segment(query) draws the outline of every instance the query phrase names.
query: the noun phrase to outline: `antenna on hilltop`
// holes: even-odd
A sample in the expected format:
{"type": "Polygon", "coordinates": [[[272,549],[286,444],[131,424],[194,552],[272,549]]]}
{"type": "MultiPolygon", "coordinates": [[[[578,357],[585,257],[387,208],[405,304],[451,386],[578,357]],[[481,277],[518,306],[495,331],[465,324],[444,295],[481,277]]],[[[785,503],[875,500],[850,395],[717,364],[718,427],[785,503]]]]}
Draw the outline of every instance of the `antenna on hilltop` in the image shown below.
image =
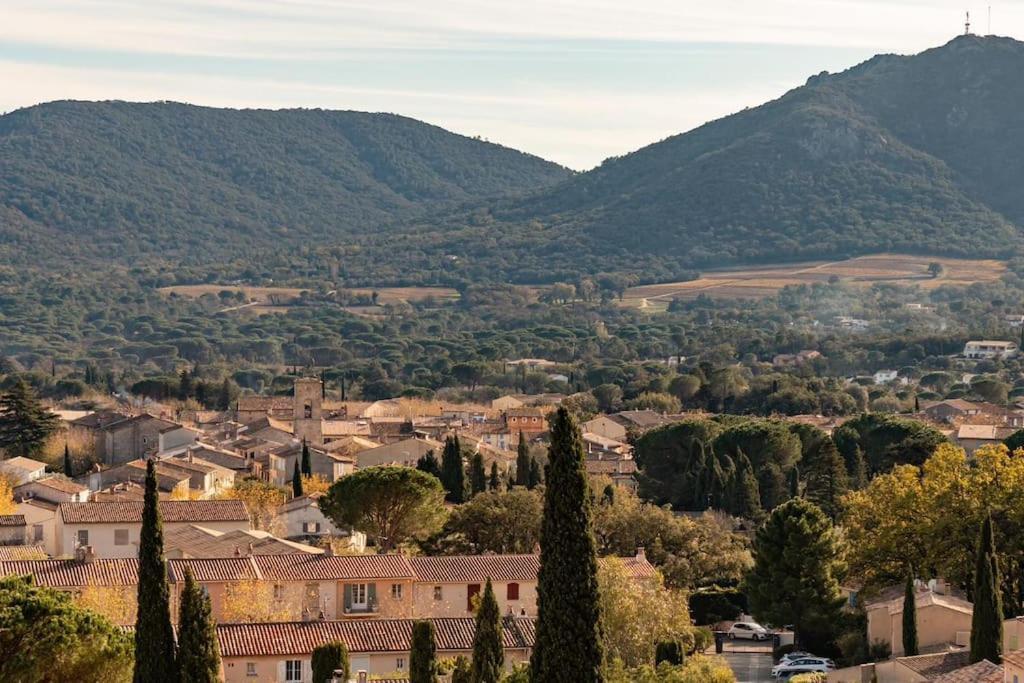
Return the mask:
{"type": "Polygon", "coordinates": [[[963,35],[970,35],[970,14],[968,10],[966,13],[965,30],[965,34],[963,35]]]}

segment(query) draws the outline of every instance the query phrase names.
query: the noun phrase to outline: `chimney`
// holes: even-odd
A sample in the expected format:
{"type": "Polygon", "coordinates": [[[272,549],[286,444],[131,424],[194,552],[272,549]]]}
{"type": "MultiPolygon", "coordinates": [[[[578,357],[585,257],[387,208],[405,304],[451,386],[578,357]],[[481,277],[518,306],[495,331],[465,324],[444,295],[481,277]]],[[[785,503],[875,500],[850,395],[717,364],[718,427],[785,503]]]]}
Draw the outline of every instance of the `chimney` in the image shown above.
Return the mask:
{"type": "Polygon", "coordinates": [[[326,547],[324,548],[323,557],[332,557],[335,555],[332,543],[328,540],[326,547]]]}
{"type": "Polygon", "coordinates": [[[248,545],[248,555],[252,557],[254,550],[254,546],[252,542],[251,541],[248,545]]]}
{"type": "Polygon", "coordinates": [[[96,558],[92,545],[85,545],[76,548],[76,560],[85,564],[92,564],[96,558]]]}
{"type": "Polygon", "coordinates": [[[235,546],[234,551],[234,556],[237,557],[241,557],[241,551],[239,547],[240,546],[235,546]]]}
{"type": "Polygon", "coordinates": [[[636,552],[635,559],[646,561],[646,557],[645,548],[642,546],[638,546],[636,552]]]}

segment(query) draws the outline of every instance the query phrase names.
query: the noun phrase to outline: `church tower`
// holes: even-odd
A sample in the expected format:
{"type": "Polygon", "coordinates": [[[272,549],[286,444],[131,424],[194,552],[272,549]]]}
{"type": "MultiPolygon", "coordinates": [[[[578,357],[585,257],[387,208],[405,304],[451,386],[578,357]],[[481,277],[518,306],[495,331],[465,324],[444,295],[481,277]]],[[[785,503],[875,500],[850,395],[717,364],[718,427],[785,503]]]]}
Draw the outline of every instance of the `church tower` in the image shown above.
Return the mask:
{"type": "Polygon", "coordinates": [[[322,424],[322,388],[321,381],[316,378],[297,378],[294,385],[293,424],[294,437],[300,441],[304,439],[311,447],[323,447],[322,424]]]}

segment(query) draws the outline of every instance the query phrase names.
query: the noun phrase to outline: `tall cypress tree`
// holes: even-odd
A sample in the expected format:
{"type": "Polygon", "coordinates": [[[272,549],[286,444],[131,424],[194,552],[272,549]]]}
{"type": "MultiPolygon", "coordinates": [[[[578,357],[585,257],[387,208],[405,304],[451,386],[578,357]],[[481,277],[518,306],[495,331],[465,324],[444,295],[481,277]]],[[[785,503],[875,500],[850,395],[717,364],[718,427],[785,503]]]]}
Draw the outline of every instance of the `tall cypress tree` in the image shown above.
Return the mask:
{"type": "Polygon", "coordinates": [[[759,520],[763,515],[760,499],[759,485],[749,458],[740,450],[736,456],[737,466],[734,485],[732,513],[741,518],[752,520],[759,520]]]}
{"type": "Polygon", "coordinates": [[[919,654],[916,612],[916,607],[914,581],[912,573],[908,573],[905,588],[902,619],[902,636],[904,656],[914,656],[919,654]]]}
{"type": "Polygon", "coordinates": [[[473,683],[498,683],[501,677],[504,664],[504,657],[501,614],[495,596],[490,578],[488,576],[476,617],[472,656],[471,673],[473,683]]]}
{"type": "Polygon", "coordinates": [[[527,487],[531,491],[543,483],[543,478],[540,463],[534,456],[530,461],[529,475],[527,487]]]}
{"type": "Polygon", "coordinates": [[[178,681],[174,636],[171,623],[169,589],[166,564],[163,557],[163,542],[162,525],[158,504],[157,484],[154,460],[148,460],[147,465],[142,523],[138,557],[138,576],[137,617],[135,631],[135,654],[133,678],[134,683],[151,683],[174,682],[178,681]]]}
{"type": "Polygon", "coordinates": [[[810,463],[805,473],[806,483],[806,497],[817,505],[835,522],[841,510],[841,498],[849,490],[849,481],[845,462],[832,439],[826,436],[819,447],[817,455],[810,463]]]}
{"type": "Polygon", "coordinates": [[[991,515],[987,515],[984,521],[978,545],[974,586],[974,604],[970,644],[970,662],[974,663],[985,659],[997,664],[1001,662],[1001,650],[1003,634],[1003,613],[1000,586],[1000,575],[993,531],[991,515]]]}
{"type": "Polygon", "coordinates": [[[308,477],[312,475],[312,469],[310,452],[308,444],[305,438],[303,438],[301,456],[301,471],[303,475],[308,477]]]}
{"type": "Polygon", "coordinates": [[[529,446],[521,429],[519,435],[519,441],[517,447],[516,470],[516,485],[525,487],[529,487],[530,477],[531,459],[529,450],[529,446]]]}
{"type": "Polygon", "coordinates": [[[460,443],[457,435],[447,437],[442,455],[441,471],[442,475],[441,480],[446,492],[446,500],[451,503],[460,504],[465,501],[466,493],[466,487],[464,467],[460,443]]]}
{"type": "Polygon", "coordinates": [[[185,567],[185,581],[180,604],[178,640],[179,650],[178,664],[181,683],[215,683],[220,680],[220,656],[215,624],[213,620],[210,599],[194,579],[190,568],[185,567]]]}
{"type": "Polygon", "coordinates": [[[799,497],[800,493],[800,472],[798,466],[794,465],[790,470],[788,476],[789,494],[791,498],[799,497]]]}
{"type": "Polygon", "coordinates": [[[483,457],[481,453],[475,452],[470,460],[469,475],[470,487],[472,496],[485,492],[487,488],[487,477],[483,457]]]}
{"type": "Polygon", "coordinates": [[[437,671],[435,630],[432,621],[417,621],[413,624],[409,665],[409,683],[438,683],[437,671]]]}
{"type": "Polygon", "coordinates": [[[73,477],[73,467],[67,442],[65,441],[63,455],[63,473],[68,477],[73,477]]]}
{"type": "Polygon", "coordinates": [[[497,462],[496,461],[491,464],[488,488],[492,491],[498,491],[501,485],[501,481],[497,462]]]}
{"type": "Polygon", "coordinates": [[[603,654],[598,596],[596,546],[591,526],[591,500],[584,464],[584,451],[580,431],[574,419],[564,407],[560,407],[551,422],[551,440],[541,535],[541,547],[537,594],[538,613],[535,644],[531,659],[531,680],[540,682],[561,681],[568,683],[599,683],[603,680],[601,668],[603,654]]]}
{"type": "Polygon", "coordinates": [[[433,450],[428,450],[423,456],[418,459],[416,467],[419,470],[432,475],[441,480],[442,476],[441,466],[433,450]]]}
{"type": "Polygon", "coordinates": [[[334,671],[338,670],[342,672],[341,680],[347,681],[350,673],[350,668],[347,647],[342,641],[330,641],[315,648],[312,653],[311,662],[313,681],[321,683],[332,678],[334,671]]]}
{"type": "Polygon", "coordinates": [[[0,398],[0,448],[9,457],[21,456],[28,457],[35,455],[41,450],[48,437],[56,431],[59,425],[59,418],[40,403],[27,383],[20,379],[0,398]]]}
{"type": "Polygon", "coordinates": [[[304,493],[300,470],[300,466],[298,461],[296,461],[293,472],[292,483],[293,494],[295,498],[302,497],[304,493]]]}

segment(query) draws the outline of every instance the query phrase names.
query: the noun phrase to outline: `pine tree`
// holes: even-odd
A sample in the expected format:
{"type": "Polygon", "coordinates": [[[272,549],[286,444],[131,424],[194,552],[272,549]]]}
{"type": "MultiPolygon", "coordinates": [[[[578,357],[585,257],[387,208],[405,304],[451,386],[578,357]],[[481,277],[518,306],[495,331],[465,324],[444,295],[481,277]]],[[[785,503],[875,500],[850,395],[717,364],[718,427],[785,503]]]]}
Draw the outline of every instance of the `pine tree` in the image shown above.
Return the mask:
{"type": "Polygon", "coordinates": [[[302,479],[301,480],[300,466],[297,460],[294,467],[292,482],[293,497],[298,498],[304,495],[302,479]]]}
{"type": "Polygon", "coordinates": [[[446,492],[446,501],[457,504],[464,503],[466,496],[466,486],[463,459],[459,440],[457,435],[446,438],[445,444],[442,456],[441,471],[441,480],[446,492]]]}
{"type": "Polygon", "coordinates": [[[440,480],[442,477],[441,466],[433,450],[428,450],[417,462],[417,469],[434,476],[440,480]]]}
{"type": "Polygon", "coordinates": [[[340,670],[342,673],[341,680],[346,682],[349,678],[350,668],[347,647],[342,641],[330,641],[313,649],[311,660],[312,680],[318,683],[322,683],[332,678],[335,671],[340,670]]]}
{"type": "Polygon", "coordinates": [[[599,683],[603,680],[601,670],[602,650],[597,578],[596,545],[591,526],[591,500],[584,464],[584,452],[580,430],[565,407],[560,407],[551,422],[551,440],[541,535],[541,549],[537,593],[538,614],[534,649],[531,658],[531,680],[536,681],[571,681],[575,683],[599,683]]]}
{"type": "Polygon", "coordinates": [[[525,487],[529,487],[530,479],[531,457],[530,458],[529,446],[522,431],[519,431],[519,441],[517,447],[516,472],[516,485],[525,487]]]}
{"type": "Polygon", "coordinates": [[[531,491],[543,483],[543,478],[539,461],[535,457],[530,460],[529,476],[527,487],[531,491]]]}
{"type": "Polygon", "coordinates": [[[148,460],[147,465],[142,523],[138,556],[138,578],[137,615],[135,631],[135,659],[133,678],[134,683],[156,683],[178,681],[174,636],[171,623],[169,589],[166,564],[163,557],[163,542],[162,525],[158,504],[157,484],[154,460],[148,460]]]}
{"type": "Polygon", "coordinates": [[[497,462],[496,461],[491,464],[489,482],[488,486],[489,490],[497,492],[501,486],[501,481],[497,462]]]}
{"type": "Polygon", "coordinates": [[[20,456],[29,457],[39,453],[49,436],[55,432],[59,425],[59,418],[40,404],[30,387],[20,378],[7,392],[0,397],[0,448],[10,457],[20,456]]]}
{"type": "Polygon", "coordinates": [[[491,581],[488,576],[476,617],[472,656],[471,675],[473,683],[498,683],[501,677],[504,664],[504,655],[501,617],[491,581]]]}
{"type": "Polygon", "coordinates": [[[218,399],[218,408],[221,410],[227,410],[231,409],[232,389],[229,378],[225,377],[222,383],[218,399]]]}
{"type": "Polygon", "coordinates": [[[193,393],[193,384],[192,377],[187,368],[181,371],[179,378],[179,383],[178,396],[179,400],[185,401],[191,397],[193,393]]]}
{"type": "Polygon", "coordinates": [[[834,523],[841,511],[841,498],[849,490],[846,465],[832,438],[825,438],[819,446],[817,455],[810,463],[805,473],[806,483],[806,497],[820,507],[834,523]]]}
{"type": "Polygon", "coordinates": [[[995,546],[991,515],[986,515],[978,544],[973,599],[974,605],[970,643],[970,662],[975,663],[984,659],[997,664],[1001,662],[1001,651],[1003,635],[1003,613],[1000,586],[1000,574],[995,546]]]}
{"type": "Polygon", "coordinates": [[[409,663],[409,683],[438,683],[437,670],[435,632],[432,621],[423,620],[414,622],[412,630],[411,647],[409,663]]]}
{"type": "Polygon", "coordinates": [[[190,568],[186,567],[184,587],[181,598],[178,626],[178,665],[181,683],[215,683],[220,680],[220,656],[215,624],[213,620],[210,599],[199,584],[195,581],[190,568]]]}
{"type": "Polygon", "coordinates": [[[914,581],[912,573],[908,573],[905,588],[902,619],[902,637],[904,656],[914,656],[919,655],[914,581]]]}
{"type": "Polygon", "coordinates": [[[303,475],[308,477],[313,475],[312,469],[310,452],[308,444],[304,437],[302,441],[301,462],[301,471],[303,475]]]}
{"type": "Polygon", "coordinates": [[[848,482],[848,486],[854,490],[858,490],[867,485],[869,479],[867,462],[862,449],[859,445],[854,448],[851,460],[847,462],[848,482]]]}
{"type": "Polygon", "coordinates": [[[68,477],[73,477],[73,467],[67,442],[65,441],[63,455],[63,473],[68,477]]]}
{"type": "Polygon", "coordinates": [[[764,515],[761,507],[759,485],[749,458],[740,450],[736,456],[737,468],[735,476],[732,513],[740,518],[758,521],[764,515]]]}
{"type": "Polygon", "coordinates": [[[486,491],[487,485],[487,477],[483,457],[480,452],[475,452],[470,460],[469,477],[471,495],[475,496],[486,491]]]}

